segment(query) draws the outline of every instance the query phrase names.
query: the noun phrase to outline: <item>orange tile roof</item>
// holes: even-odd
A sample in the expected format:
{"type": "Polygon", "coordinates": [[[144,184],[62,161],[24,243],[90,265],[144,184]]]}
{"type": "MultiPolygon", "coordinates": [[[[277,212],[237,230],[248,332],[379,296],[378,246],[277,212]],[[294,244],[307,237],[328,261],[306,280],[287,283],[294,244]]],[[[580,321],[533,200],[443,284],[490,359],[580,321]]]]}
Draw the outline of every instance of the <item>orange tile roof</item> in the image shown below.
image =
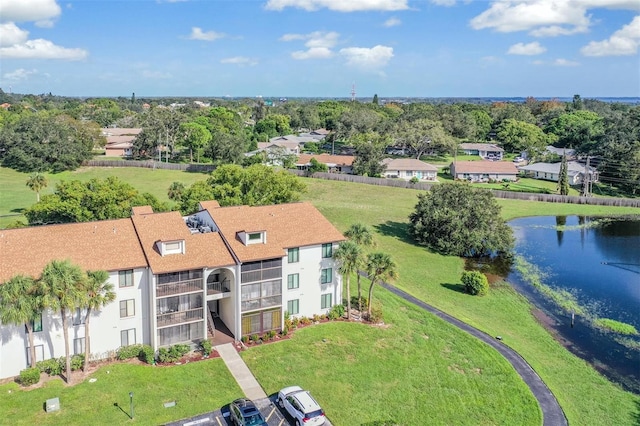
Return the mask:
{"type": "Polygon", "coordinates": [[[209,200],[211,201],[203,201],[199,202],[199,204],[202,210],[209,210],[220,207],[220,205],[218,201],[214,200],[209,200]]]}
{"type": "Polygon", "coordinates": [[[285,256],[287,248],[299,247],[345,240],[344,236],[309,202],[295,203],[253,207],[245,206],[219,207],[208,211],[223,234],[234,252],[242,262],[285,256]],[[265,229],[267,244],[256,243],[245,246],[237,236],[239,231],[256,231],[265,229]]]}
{"type": "Polygon", "coordinates": [[[312,154],[301,154],[298,158],[297,164],[304,165],[302,164],[307,164],[310,162],[311,158],[315,158],[318,162],[325,164],[334,164],[338,165],[351,166],[356,157],[352,156],[341,155],[319,154],[316,155],[312,154]]]}
{"type": "Polygon", "coordinates": [[[457,161],[454,165],[454,171],[456,174],[461,173],[494,173],[517,174],[518,172],[517,168],[512,162],[500,161],[457,161]]]}
{"type": "Polygon", "coordinates": [[[47,263],[53,260],[68,260],[86,270],[104,270],[111,271],[145,267],[147,263],[137,238],[131,219],[118,219],[92,222],[52,225],[14,229],[0,230],[0,283],[19,273],[38,278],[47,263]]]}
{"type": "Polygon", "coordinates": [[[179,212],[168,212],[164,213],[133,215],[132,220],[147,258],[149,264],[154,274],[208,267],[215,267],[235,265],[235,261],[220,236],[217,232],[191,234],[179,212]],[[157,241],[176,241],[185,240],[185,254],[168,254],[161,256],[156,246],[157,241]]]}

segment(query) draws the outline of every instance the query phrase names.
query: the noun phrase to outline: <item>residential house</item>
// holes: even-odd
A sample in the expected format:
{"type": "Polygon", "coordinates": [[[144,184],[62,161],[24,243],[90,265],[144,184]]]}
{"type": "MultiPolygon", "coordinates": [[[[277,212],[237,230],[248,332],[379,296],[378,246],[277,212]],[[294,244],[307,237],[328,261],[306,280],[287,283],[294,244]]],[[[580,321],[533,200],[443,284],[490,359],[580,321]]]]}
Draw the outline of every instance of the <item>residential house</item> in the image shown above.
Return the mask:
{"type": "Polygon", "coordinates": [[[327,165],[329,173],[334,173],[353,174],[353,163],[356,157],[347,155],[316,154],[300,154],[295,165],[298,170],[308,170],[311,164],[311,159],[313,158],[320,163],[327,165]]]}
{"type": "Polygon", "coordinates": [[[385,158],[382,163],[386,165],[386,169],[383,173],[383,176],[389,178],[399,178],[409,180],[415,177],[421,180],[432,181],[437,180],[437,173],[438,169],[432,165],[417,159],[409,158],[395,158],[397,159],[385,158]]]}
{"type": "Polygon", "coordinates": [[[142,132],[142,128],[102,128],[102,135],[106,137],[105,156],[128,157],[133,155],[133,143],[138,134],[142,132]]]}
{"type": "Polygon", "coordinates": [[[301,137],[310,137],[314,139],[316,141],[320,141],[324,139],[329,135],[330,131],[325,129],[316,129],[318,130],[313,130],[309,132],[301,133],[298,135],[301,137]]]}
{"type": "MultiPolygon", "coordinates": [[[[229,331],[234,339],[280,329],[284,326],[284,313],[300,316],[328,313],[334,304],[341,303],[342,281],[332,256],[343,236],[310,202],[252,207],[246,206],[220,207],[216,201],[201,202],[198,213],[183,217],[177,212],[154,213],[149,206],[133,208],[131,218],[125,219],[0,230],[0,284],[21,273],[38,278],[49,261],[68,259],[85,270],[106,270],[116,293],[116,301],[92,313],[91,332],[93,337],[91,346],[92,358],[101,359],[111,356],[121,346],[141,343],[150,345],[155,349],[179,343],[196,344],[223,329],[229,331]]],[[[0,324],[0,379],[15,376],[29,364],[29,344],[24,325],[0,324]]],[[[37,361],[65,355],[59,314],[46,310],[34,324],[37,361]]],[[[76,311],[69,327],[72,353],[84,353],[83,311],[76,311]]]]}
{"type": "Polygon", "coordinates": [[[494,144],[484,143],[461,143],[458,148],[463,151],[467,155],[477,155],[485,159],[498,160],[502,160],[504,154],[504,150],[500,147],[494,144]]]}
{"type": "Polygon", "coordinates": [[[474,182],[504,181],[506,180],[513,181],[517,180],[518,171],[516,167],[512,162],[496,161],[457,161],[450,164],[450,172],[454,179],[463,180],[474,182]]]}
{"type": "MultiPolygon", "coordinates": [[[[555,163],[536,163],[519,167],[518,168],[524,175],[531,178],[558,182],[560,172],[561,162],[555,163]]],[[[590,182],[597,182],[599,177],[596,169],[592,167],[587,168],[585,164],[580,163],[576,161],[567,161],[567,172],[569,185],[575,186],[583,184],[586,173],[589,173],[590,177],[590,182]]]]}

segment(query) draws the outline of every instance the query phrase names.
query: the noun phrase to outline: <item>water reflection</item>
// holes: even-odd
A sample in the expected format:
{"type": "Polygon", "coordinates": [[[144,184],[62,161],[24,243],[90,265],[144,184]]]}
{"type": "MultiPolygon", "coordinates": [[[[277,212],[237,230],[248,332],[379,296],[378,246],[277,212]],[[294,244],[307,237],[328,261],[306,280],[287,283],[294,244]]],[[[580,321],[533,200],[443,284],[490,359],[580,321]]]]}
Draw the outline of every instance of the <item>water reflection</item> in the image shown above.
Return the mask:
{"type": "Polygon", "coordinates": [[[542,272],[544,284],[556,291],[570,293],[586,314],[576,318],[575,327],[571,328],[571,312],[561,309],[538,291],[518,272],[511,270],[512,265],[510,259],[485,259],[469,261],[466,267],[479,269],[488,274],[504,277],[546,314],[546,325],[553,328],[554,333],[570,350],[589,362],[600,371],[629,390],[640,393],[640,336],[623,336],[604,332],[592,326],[596,318],[606,318],[630,324],[640,331],[640,216],[621,220],[579,216],[550,216],[517,219],[510,222],[516,238],[516,254],[535,266],[542,272]]]}

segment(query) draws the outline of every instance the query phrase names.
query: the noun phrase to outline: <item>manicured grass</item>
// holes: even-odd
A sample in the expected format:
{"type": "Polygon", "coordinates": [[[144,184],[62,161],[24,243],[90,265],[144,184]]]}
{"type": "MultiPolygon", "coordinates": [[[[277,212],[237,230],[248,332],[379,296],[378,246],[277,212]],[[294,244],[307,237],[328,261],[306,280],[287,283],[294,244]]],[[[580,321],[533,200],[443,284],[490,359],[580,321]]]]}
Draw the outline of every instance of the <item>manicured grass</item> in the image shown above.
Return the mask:
{"type": "MultiPolygon", "coordinates": [[[[50,194],[54,192],[56,184],[64,180],[74,180],[87,181],[93,178],[105,179],[110,176],[115,176],[130,184],[142,193],[149,192],[160,200],[169,202],[167,192],[171,182],[180,181],[187,187],[196,181],[206,179],[207,174],[157,169],[145,169],[132,167],[128,168],[102,168],[86,167],[70,172],[64,172],[56,174],[45,174],[49,185],[41,191],[41,195],[50,194]]],[[[0,167],[0,181],[3,185],[0,189],[0,229],[18,220],[26,221],[21,212],[36,202],[36,193],[30,190],[26,185],[28,174],[17,172],[11,169],[0,167]]]]}
{"type": "Polygon", "coordinates": [[[157,367],[145,365],[115,364],[102,367],[89,377],[98,379],[93,384],[87,380],[73,386],[66,386],[61,379],[53,379],[42,387],[26,391],[18,389],[18,385],[11,383],[0,386],[0,404],[2,415],[0,423],[9,425],[60,425],[127,424],[156,425],[217,409],[241,395],[241,391],[220,357],[173,367],[157,367]],[[46,413],[43,408],[45,400],[59,397],[61,410],[57,412],[46,413]],[[129,419],[129,392],[134,392],[134,420],[129,419]],[[165,408],[163,403],[176,400],[175,407],[165,408]]]}
{"type": "Polygon", "coordinates": [[[500,424],[541,425],[541,414],[533,395],[502,356],[488,346],[387,292],[380,292],[380,299],[384,305],[386,327],[371,326],[358,323],[330,322],[297,330],[292,339],[252,348],[242,353],[243,358],[268,394],[275,393],[283,387],[296,384],[310,390],[325,410],[330,420],[337,425],[372,424],[379,422],[402,425],[495,425],[500,424]]]}
{"type": "MultiPolygon", "coordinates": [[[[460,276],[464,265],[460,258],[440,256],[416,245],[406,236],[407,217],[415,206],[417,191],[307,179],[309,190],[307,197],[342,231],[357,220],[369,224],[377,233],[378,249],[392,254],[397,263],[400,277],[396,285],[415,296],[492,335],[501,335],[505,343],[517,350],[534,368],[557,397],[570,422],[574,424],[632,424],[637,415],[640,398],[621,389],[607,380],[586,363],[565,349],[539,324],[531,313],[532,306],[509,286],[493,287],[487,297],[471,298],[461,292],[460,276]]],[[[607,215],[640,214],[640,209],[518,201],[514,200],[497,200],[503,208],[503,215],[508,219],[522,216],[579,214],[586,215],[607,215]]],[[[390,310],[385,306],[385,315],[390,310]]]]}
{"type": "MultiPolygon", "coordinates": [[[[418,313],[378,287],[375,296],[382,300],[388,329],[378,329],[352,324],[333,323],[301,330],[290,340],[256,348],[242,354],[268,392],[274,392],[284,384],[298,383],[311,388],[336,424],[351,424],[352,418],[347,402],[355,399],[363,408],[371,407],[373,420],[393,419],[402,424],[426,424],[407,420],[399,414],[409,403],[411,408],[430,404],[433,397],[439,410],[429,411],[428,424],[531,424],[540,422],[538,410],[530,405],[531,394],[518,389],[524,384],[511,373],[502,372],[503,362],[495,352],[427,314],[418,313]],[[341,342],[325,350],[321,340],[326,333],[328,342],[341,342]],[[458,368],[465,372],[462,378],[450,373],[458,368]],[[474,368],[484,368],[487,373],[474,376],[474,368]],[[501,393],[503,398],[495,399],[483,393],[501,393]],[[524,413],[510,413],[510,406],[517,407],[524,413]],[[459,404],[468,417],[456,414],[459,404]],[[297,358],[297,352],[307,354],[304,358],[297,358]],[[280,362],[281,357],[290,360],[288,364],[280,362]],[[509,421],[507,412],[518,421],[509,421]],[[445,335],[455,336],[452,343],[445,335]],[[488,404],[491,414],[483,409],[488,404]],[[425,340],[420,333],[430,335],[425,340]]],[[[464,267],[462,259],[437,255],[415,245],[406,235],[407,219],[417,202],[419,191],[304,178],[309,190],[305,197],[342,231],[355,222],[365,222],[375,230],[379,249],[391,254],[398,265],[400,277],[396,285],[417,297],[492,335],[500,335],[529,362],[556,395],[571,424],[620,425],[637,423],[640,409],[640,398],[613,385],[586,363],[563,348],[533,317],[530,304],[507,285],[494,286],[487,297],[471,297],[461,292],[460,276],[464,267]]],[[[104,177],[113,172],[139,189],[165,199],[168,185],[177,179],[189,184],[206,176],[182,172],[141,169],[83,169],[67,175],[74,178],[104,177]]],[[[505,218],[542,215],[616,215],[640,213],[640,209],[506,200],[499,200],[505,218]]],[[[6,189],[1,191],[0,214],[35,203],[35,194],[25,186],[27,175],[0,169],[0,176],[6,189]],[[13,194],[11,201],[3,195],[6,190],[13,194]]],[[[195,393],[214,392],[227,386],[211,376],[208,385],[193,388],[195,393]]],[[[210,410],[193,405],[190,415],[210,410]]],[[[235,389],[218,407],[240,394],[235,389]]],[[[4,406],[4,387],[0,387],[0,406],[4,406]]],[[[187,417],[174,411],[173,419],[187,417]]],[[[93,400],[89,393],[83,402],[93,400]]]]}

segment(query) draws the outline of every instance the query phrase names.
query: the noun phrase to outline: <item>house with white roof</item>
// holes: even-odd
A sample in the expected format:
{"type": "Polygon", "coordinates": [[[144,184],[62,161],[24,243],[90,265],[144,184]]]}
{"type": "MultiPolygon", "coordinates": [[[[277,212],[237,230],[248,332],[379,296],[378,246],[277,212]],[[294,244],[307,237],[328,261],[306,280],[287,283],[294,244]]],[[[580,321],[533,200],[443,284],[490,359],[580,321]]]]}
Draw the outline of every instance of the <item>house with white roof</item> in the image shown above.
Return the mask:
{"type": "MultiPolygon", "coordinates": [[[[20,274],[38,278],[46,264],[54,260],[68,260],[86,270],[106,270],[116,293],[116,300],[91,314],[91,358],[100,359],[112,356],[119,347],[134,344],[149,344],[155,349],[181,343],[196,345],[205,338],[215,339],[224,329],[234,339],[283,329],[285,312],[295,316],[325,314],[342,301],[342,281],[332,254],[344,237],[314,206],[306,202],[254,207],[244,206],[220,207],[216,201],[200,202],[200,211],[184,217],[177,212],[154,213],[149,207],[134,207],[131,218],[123,219],[0,230],[0,284],[20,274]]],[[[29,365],[29,344],[24,325],[0,324],[0,379],[15,376],[29,365]]],[[[60,314],[46,309],[34,324],[35,335],[34,344],[37,361],[65,356],[60,314]]],[[[72,353],[84,353],[84,312],[77,311],[69,328],[72,353]]]]}
{"type": "Polygon", "coordinates": [[[426,181],[433,181],[437,180],[437,167],[414,158],[387,158],[382,161],[387,166],[382,176],[389,178],[398,178],[408,180],[415,178],[426,181]]]}
{"type": "MultiPolygon", "coordinates": [[[[526,177],[557,182],[559,181],[561,162],[555,163],[536,163],[519,167],[518,168],[526,177]]],[[[596,169],[592,167],[587,168],[585,164],[580,163],[576,161],[567,161],[567,172],[569,184],[573,186],[581,185],[584,181],[585,175],[590,174],[589,182],[598,182],[599,175],[596,169]]]]}
{"type": "Polygon", "coordinates": [[[483,161],[457,161],[450,164],[450,172],[454,179],[475,182],[504,181],[516,181],[518,173],[516,166],[512,162],[498,161],[483,161]]]}
{"type": "Polygon", "coordinates": [[[485,159],[502,160],[504,153],[504,149],[494,144],[484,143],[461,143],[458,148],[463,151],[467,155],[477,155],[485,159]]]}

